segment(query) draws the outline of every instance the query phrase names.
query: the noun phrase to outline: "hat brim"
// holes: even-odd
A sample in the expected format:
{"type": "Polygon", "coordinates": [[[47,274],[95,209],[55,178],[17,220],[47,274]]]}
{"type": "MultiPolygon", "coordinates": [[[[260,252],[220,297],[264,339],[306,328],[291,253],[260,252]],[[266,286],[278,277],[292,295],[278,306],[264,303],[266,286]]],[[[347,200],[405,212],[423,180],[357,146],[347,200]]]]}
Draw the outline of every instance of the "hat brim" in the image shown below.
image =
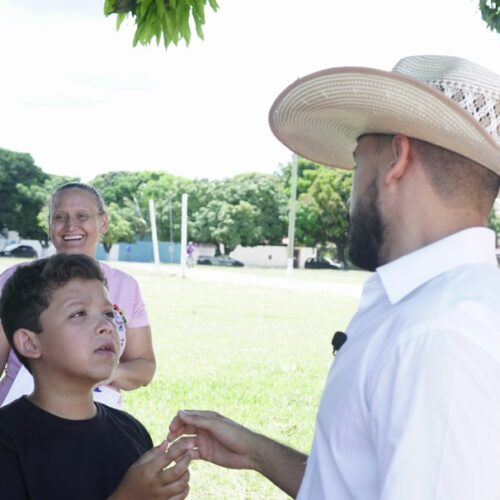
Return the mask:
{"type": "Polygon", "coordinates": [[[354,168],[353,152],[356,147],[358,137],[367,133],[394,134],[399,133],[435,144],[471,159],[500,174],[500,146],[488,132],[468,113],[448,97],[424,83],[395,72],[388,72],[369,68],[345,67],[328,69],[311,74],[292,83],[275,100],[269,114],[269,122],[274,135],[286,146],[298,155],[327,166],[348,169],[354,168]]]}

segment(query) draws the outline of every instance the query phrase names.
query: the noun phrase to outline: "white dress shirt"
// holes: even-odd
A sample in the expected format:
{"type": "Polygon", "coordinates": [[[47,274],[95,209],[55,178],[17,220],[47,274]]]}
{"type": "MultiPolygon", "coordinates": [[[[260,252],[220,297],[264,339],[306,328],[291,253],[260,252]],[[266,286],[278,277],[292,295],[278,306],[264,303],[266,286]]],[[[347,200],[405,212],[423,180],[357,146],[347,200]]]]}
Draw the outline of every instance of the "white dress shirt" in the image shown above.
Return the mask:
{"type": "Polygon", "coordinates": [[[365,284],[359,307],[347,330],[347,340],[337,355],[328,377],[317,416],[315,437],[298,498],[312,500],[382,499],[387,500],[500,500],[500,272],[496,265],[494,233],[486,228],[471,228],[455,234],[378,268],[365,284]]]}

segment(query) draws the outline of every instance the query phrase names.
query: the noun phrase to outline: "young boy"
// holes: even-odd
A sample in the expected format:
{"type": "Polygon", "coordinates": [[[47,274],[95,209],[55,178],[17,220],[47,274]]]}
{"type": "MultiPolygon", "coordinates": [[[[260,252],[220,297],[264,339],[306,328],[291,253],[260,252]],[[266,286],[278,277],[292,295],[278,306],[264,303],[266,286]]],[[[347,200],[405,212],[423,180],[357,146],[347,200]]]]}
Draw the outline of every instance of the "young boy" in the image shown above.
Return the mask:
{"type": "Polygon", "coordinates": [[[88,500],[111,499],[186,498],[188,491],[188,466],[191,456],[188,442],[178,441],[165,452],[166,444],[153,448],[150,436],[141,423],[127,413],[93,402],[92,391],[94,386],[110,377],[118,362],[119,344],[113,309],[101,270],[94,260],[83,255],[68,255],[60,254],[19,267],[4,287],[0,302],[0,318],[10,345],[34,377],[35,392],[0,409],[0,499],[83,499],[88,500]],[[176,465],[165,468],[175,460],[176,465]]]}

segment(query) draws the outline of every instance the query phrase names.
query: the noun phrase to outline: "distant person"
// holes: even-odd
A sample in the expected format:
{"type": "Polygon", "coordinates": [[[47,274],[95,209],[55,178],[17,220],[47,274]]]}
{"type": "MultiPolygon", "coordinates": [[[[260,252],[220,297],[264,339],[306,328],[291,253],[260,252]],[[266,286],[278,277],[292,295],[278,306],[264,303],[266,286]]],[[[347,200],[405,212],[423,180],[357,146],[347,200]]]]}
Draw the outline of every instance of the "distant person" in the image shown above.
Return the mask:
{"type": "Polygon", "coordinates": [[[187,255],[187,263],[188,267],[193,267],[194,263],[194,252],[195,248],[193,244],[194,243],[190,241],[187,246],[187,251],[186,249],[187,255]]]}
{"type": "Polygon", "coordinates": [[[275,135],[299,156],[334,167],[354,169],[350,209],[349,254],[354,265],[375,273],[366,281],[358,309],[346,330],[347,338],[330,370],[317,416],[315,437],[309,457],[211,412],[180,412],[171,425],[170,440],[186,432],[197,448],[196,457],[227,467],[257,470],[291,496],[301,499],[466,500],[491,500],[500,498],[500,277],[495,256],[495,233],[486,228],[488,216],[500,187],[500,77],[475,63],[452,56],[415,56],[402,59],[391,72],[353,67],[327,69],[297,80],[281,93],[270,111],[270,124],[275,135]]]}
{"type": "MultiPolygon", "coordinates": [[[[156,368],[149,321],[137,281],[125,272],[113,268],[101,261],[99,264],[106,278],[111,298],[115,306],[116,319],[119,324],[120,344],[120,362],[111,380],[105,385],[97,387],[94,394],[95,400],[119,408],[122,403],[121,390],[132,390],[148,384],[152,379],[156,368]]],[[[49,222],[50,238],[58,253],[75,254],[84,254],[95,259],[99,239],[108,230],[108,218],[103,200],[99,192],[91,186],[83,183],[75,182],[62,185],[53,193],[49,208],[49,222]]],[[[6,404],[24,394],[29,394],[33,388],[33,379],[27,370],[23,368],[15,353],[10,348],[0,326],[0,374],[6,366],[4,376],[0,382],[0,404],[6,404]]],[[[16,269],[17,265],[9,268],[0,277],[0,289],[16,269]]]]}
{"type": "Polygon", "coordinates": [[[114,311],[100,266],[91,258],[84,255],[68,255],[60,254],[19,267],[5,285],[0,302],[0,316],[9,344],[23,364],[33,375],[36,387],[29,397],[24,396],[0,409],[0,498],[16,500],[29,499],[71,500],[185,498],[188,493],[190,450],[180,441],[165,453],[166,443],[154,448],[147,430],[132,415],[93,401],[93,385],[111,377],[119,362],[120,341],[114,318],[114,311]],[[165,470],[175,460],[177,464],[165,470]]]}

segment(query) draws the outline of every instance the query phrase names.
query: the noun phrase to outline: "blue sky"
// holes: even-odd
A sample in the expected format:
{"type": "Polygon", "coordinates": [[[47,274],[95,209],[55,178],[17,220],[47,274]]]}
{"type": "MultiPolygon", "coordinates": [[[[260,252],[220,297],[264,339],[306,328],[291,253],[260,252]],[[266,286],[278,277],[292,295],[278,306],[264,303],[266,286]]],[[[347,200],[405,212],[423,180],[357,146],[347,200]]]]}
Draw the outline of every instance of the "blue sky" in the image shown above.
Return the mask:
{"type": "Polygon", "coordinates": [[[0,147],[31,153],[39,166],[48,173],[81,176],[85,181],[110,170],[163,170],[188,177],[224,178],[248,171],[271,172],[291,158],[291,153],[272,136],[267,123],[267,113],[276,95],[296,78],[317,70],[334,66],[371,66],[389,70],[402,56],[425,53],[450,54],[469,58],[500,73],[500,35],[489,32],[480,18],[476,0],[421,0],[417,2],[398,0],[359,0],[355,2],[326,0],[219,0],[220,9],[217,14],[208,13],[204,42],[194,38],[187,50],[183,43],[166,51],[156,45],[132,48],[133,27],[131,22],[116,32],[114,18],[105,18],[102,12],[104,0],[3,0],[0,20],[0,53],[3,71],[0,80],[0,147]]]}

